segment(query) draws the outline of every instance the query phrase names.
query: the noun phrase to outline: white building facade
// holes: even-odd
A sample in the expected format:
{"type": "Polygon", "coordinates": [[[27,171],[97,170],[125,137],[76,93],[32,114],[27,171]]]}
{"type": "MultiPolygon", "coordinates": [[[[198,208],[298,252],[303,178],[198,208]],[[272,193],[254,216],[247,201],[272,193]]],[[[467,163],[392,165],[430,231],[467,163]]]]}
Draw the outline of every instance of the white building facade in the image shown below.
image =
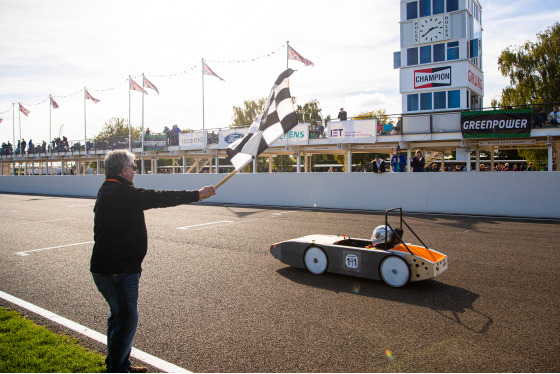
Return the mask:
{"type": "Polygon", "coordinates": [[[401,0],[400,23],[400,51],[394,53],[394,68],[400,69],[400,92],[402,96],[402,114],[479,109],[483,107],[484,80],[481,49],[482,41],[481,12],[480,3],[476,0],[401,0]]]}

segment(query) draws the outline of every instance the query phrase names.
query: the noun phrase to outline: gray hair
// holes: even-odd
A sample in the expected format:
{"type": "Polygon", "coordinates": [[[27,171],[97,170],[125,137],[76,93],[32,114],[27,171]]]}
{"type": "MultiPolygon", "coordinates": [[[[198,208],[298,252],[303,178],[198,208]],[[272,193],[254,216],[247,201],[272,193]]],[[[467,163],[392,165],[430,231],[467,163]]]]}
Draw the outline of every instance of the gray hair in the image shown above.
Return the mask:
{"type": "Polygon", "coordinates": [[[111,176],[115,176],[120,174],[122,167],[133,164],[135,159],[135,155],[127,150],[116,150],[107,153],[104,163],[105,163],[105,174],[107,177],[111,176]]]}

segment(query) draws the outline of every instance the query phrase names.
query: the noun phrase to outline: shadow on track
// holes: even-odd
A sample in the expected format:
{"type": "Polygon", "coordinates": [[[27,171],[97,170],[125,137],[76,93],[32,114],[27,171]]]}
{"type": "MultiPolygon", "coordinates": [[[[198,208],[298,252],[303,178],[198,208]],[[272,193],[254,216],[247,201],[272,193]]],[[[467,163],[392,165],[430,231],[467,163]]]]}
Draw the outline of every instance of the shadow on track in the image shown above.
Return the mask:
{"type": "Polygon", "coordinates": [[[493,322],[491,317],[474,309],[474,304],[480,295],[463,288],[443,283],[433,279],[419,282],[412,282],[401,288],[392,288],[386,285],[381,281],[377,281],[329,273],[319,276],[312,275],[307,270],[291,267],[287,267],[277,270],[278,274],[294,282],[305,286],[322,289],[338,293],[348,293],[360,296],[425,307],[458,324],[473,332],[484,334],[493,322]]]}

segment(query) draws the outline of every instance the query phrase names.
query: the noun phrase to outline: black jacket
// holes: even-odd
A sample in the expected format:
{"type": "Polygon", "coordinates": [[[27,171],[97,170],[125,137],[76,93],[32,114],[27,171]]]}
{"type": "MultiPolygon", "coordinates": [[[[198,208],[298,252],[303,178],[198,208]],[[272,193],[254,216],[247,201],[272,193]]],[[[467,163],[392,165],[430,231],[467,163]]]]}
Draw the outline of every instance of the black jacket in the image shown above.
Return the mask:
{"type": "Polygon", "coordinates": [[[411,162],[411,164],[413,172],[424,172],[425,170],[425,160],[423,157],[420,159],[419,159],[415,156],[411,162]]]}
{"type": "Polygon", "coordinates": [[[375,160],[372,163],[372,172],[374,173],[378,173],[379,170],[382,173],[386,172],[385,171],[385,162],[382,160],[380,164],[380,165],[379,169],[375,160]]]}
{"type": "Polygon", "coordinates": [[[149,209],[175,206],[199,201],[199,191],[172,191],[144,189],[136,187],[125,179],[117,176],[107,178],[99,190],[94,208],[94,245],[89,269],[93,273],[108,274],[131,273],[141,273],[141,264],[147,252],[147,233],[143,211],[149,209]]]}

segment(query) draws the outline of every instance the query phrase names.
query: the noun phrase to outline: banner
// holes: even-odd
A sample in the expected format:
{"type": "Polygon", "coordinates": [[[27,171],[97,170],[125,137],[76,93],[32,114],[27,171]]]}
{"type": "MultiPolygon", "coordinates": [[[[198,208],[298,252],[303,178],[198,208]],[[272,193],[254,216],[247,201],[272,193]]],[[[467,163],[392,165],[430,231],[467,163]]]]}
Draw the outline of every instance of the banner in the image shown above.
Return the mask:
{"type": "Polygon", "coordinates": [[[144,137],[144,151],[167,151],[167,135],[149,135],[144,137]]]}
{"type": "Polygon", "coordinates": [[[376,141],[377,119],[370,119],[368,120],[358,120],[354,121],[352,120],[336,122],[328,122],[328,133],[329,143],[375,143],[376,141]]]}
{"type": "Polygon", "coordinates": [[[275,147],[289,145],[305,145],[309,143],[309,124],[305,123],[297,125],[291,130],[270,146],[275,147]]]}
{"type": "Polygon", "coordinates": [[[224,149],[226,148],[238,139],[243,138],[250,128],[247,127],[245,128],[236,128],[224,130],[220,130],[218,148],[220,149],[224,149]]]}
{"type": "Polygon", "coordinates": [[[532,114],[531,109],[504,109],[502,110],[467,112],[461,112],[461,129],[463,138],[503,138],[505,137],[518,138],[530,137],[532,114]]]}
{"type": "Polygon", "coordinates": [[[192,149],[202,149],[206,148],[207,139],[205,131],[196,131],[188,133],[179,133],[179,150],[192,149]]]}

